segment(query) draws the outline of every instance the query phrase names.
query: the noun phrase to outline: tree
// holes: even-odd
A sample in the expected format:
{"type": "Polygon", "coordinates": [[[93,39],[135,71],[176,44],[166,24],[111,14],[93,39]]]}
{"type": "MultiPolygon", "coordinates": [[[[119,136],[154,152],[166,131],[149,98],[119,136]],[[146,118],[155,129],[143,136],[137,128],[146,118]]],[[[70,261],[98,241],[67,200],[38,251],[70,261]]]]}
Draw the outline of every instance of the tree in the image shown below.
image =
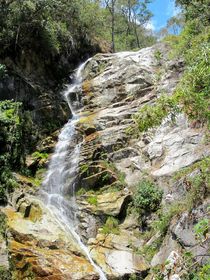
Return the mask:
{"type": "Polygon", "coordinates": [[[196,19],[205,25],[209,25],[210,23],[209,0],[176,0],[176,4],[181,6],[184,10],[185,14],[187,20],[191,20],[196,19]]]}
{"type": "Polygon", "coordinates": [[[139,33],[143,33],[143,27],[146,22],[148,22],[152,15],[148,9],[148,5],[152,0],[105,0],[106,7],[107,7],[111,15],[111,23],[112,45],[112,51],[115,52],[115,45],[116,33],[124,34],[125,32],[125,36],[132,41],[132,36],[134,36],[136,41],[136,45],[139,49],[140,47],[139,33]],[[124,21],[124,22],[120,29],[121,30],[117,30],[117,20],[120,14],[124,21]]]}
{"type": "Polygon", "coordinates": [[[116,1],[118,0],[105,0],[106,6],[108,9],[111,15],[111,28],[112,44],[112,52],[115,52],[115,15],[116,1]]]}

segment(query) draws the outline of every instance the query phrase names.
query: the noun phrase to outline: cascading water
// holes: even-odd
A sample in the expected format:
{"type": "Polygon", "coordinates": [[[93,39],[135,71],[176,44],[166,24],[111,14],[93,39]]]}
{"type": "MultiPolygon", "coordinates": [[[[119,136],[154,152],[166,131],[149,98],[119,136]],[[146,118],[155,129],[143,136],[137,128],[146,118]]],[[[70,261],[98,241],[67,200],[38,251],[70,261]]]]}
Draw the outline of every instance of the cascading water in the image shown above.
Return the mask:
{"type": "Polygon", "coordinates": [[[74,190],[74,180],[79,161],[80,147],[81,143],[77,144],[72,148],[73,141],[75,136],[75,125],[79,119],[74,109],[78,107],[78,99],[74,97],[73,100],[71,95],[76,92],[79,92],[81,88],[82,76],[81,74],[86,64],[90,60],[88,60],[79,67],[76,73],[74,83],[68,86],[67,90],[63,93],[71,110],[73,116],[63,128],[59,136],[55,151],[51,159],[45,179],[43,182],[43,197],[48,208],[55,217],[59,225],[65,230],[71,233],[99,275],[101,280],[106,280],[107,278],[101,269],[94,263],[86,246],[81,241],[79,236],[76,232],[77,221],[76,216],[77,207],[74,190]]]}

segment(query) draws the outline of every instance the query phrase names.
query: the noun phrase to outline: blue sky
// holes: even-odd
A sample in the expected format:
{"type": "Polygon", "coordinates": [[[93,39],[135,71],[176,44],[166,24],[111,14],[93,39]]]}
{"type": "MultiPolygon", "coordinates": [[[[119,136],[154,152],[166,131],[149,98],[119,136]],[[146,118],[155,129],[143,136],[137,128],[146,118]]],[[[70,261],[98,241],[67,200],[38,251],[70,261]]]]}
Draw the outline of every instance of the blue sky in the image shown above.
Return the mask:
{"type": "Polygon", "coordinates": [[[148,23],[148,28],[153,29],[151,30],[157,31],[159,30],[166,25],[168,19],[178,13],[178,9],[175,5],[175,0],[153,0],[153,1],[150,5],[149,3],[149,8],[154,15],[149,24],[148,23]]]}

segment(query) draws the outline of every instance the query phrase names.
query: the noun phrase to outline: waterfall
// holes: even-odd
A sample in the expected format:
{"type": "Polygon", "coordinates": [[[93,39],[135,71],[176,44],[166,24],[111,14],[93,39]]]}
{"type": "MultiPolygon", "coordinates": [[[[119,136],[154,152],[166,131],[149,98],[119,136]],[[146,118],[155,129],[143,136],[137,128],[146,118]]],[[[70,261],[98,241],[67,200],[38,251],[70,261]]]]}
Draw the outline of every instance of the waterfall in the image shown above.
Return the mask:
{"type": "Polygon", "coordinates": [[[74,186],[74,181],[79,161],[80,149],[81,143],[77,144],[72,148],[73,141],[76,134],[75,125],[78,121],[79,117],[76,112],[80,104],[79,103],[78,97],[73,95],[81,90],[82,76],[82,71],[89,59],[78,68],[72,85],[69,85],[64,93],[67,102],[71,110],[73,116],[63,128],[58,138],[58,142],[53,155],[50,161],[47,173],[43,182],[43,197],[48,208],[55,217],[58,223],[65,231],[70,232],[83,251],[90,262],[98,273],[101,280],[105,280],[107,279],[101,268],[94,263],[91,257],[88,249],[82,242],[76,231],[77,222],[76,213],[77,209],[74,186]]]}

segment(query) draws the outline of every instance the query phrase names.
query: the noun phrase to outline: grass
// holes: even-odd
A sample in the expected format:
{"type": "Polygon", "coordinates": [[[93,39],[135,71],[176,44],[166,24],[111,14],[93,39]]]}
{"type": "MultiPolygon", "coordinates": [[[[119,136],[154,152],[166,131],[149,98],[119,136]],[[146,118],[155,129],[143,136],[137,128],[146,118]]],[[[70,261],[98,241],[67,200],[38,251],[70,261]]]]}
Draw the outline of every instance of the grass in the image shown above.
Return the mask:
{"type": "Polygon", "coordinates": [[[97,206],[98,203],[97,196],[91,196],[87,198],[87,202],[92,205],[97,206]]]}
{"type": "Polygon", "coordinates": [[[149,128],[157,126],[161,124],[162,120],[170,114],[171,121],[175,122],[175,117],[177,113],[178,111],[179,113],[179,107],[177,106],[177,102],[175,97],[168,96],[164,95],[163,95],[159,98],[158,98],[155,104],[151,105],[146,104],[140,109],[138,113],[134,115],[133,119],[140,132],[147,131],[149,128]]]}
{"type": "Polygon", "coordinates": [[[120,233],[119,228],[119,221],[115,218],[111,216],[109,216],[106,221],[107,222],[103,225],[102,232],[104,234],[113,234],[118,235],[120,233]]]}

